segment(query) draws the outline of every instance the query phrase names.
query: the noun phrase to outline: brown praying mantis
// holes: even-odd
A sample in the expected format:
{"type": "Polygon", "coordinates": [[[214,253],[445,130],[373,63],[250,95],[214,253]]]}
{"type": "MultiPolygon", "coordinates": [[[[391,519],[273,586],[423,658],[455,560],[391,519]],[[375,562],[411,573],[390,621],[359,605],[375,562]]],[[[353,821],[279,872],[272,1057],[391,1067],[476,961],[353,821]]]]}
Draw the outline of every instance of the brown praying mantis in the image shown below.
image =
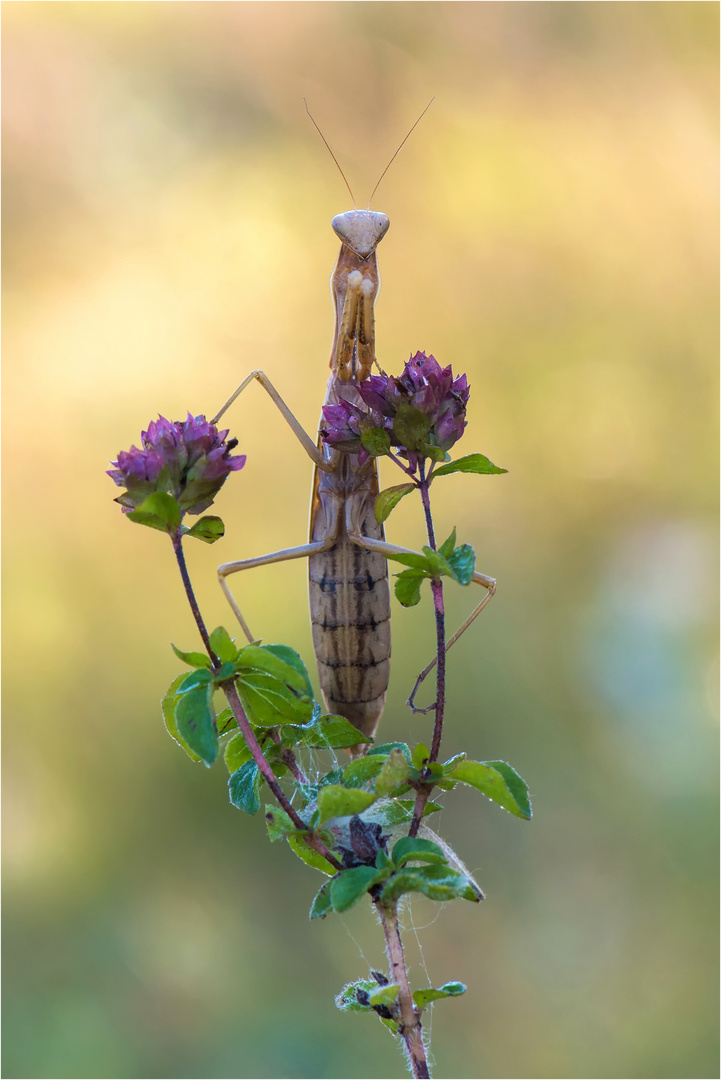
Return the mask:
{"type": "MultiPolygon", "coordinates": [[[[373,738],[383,712],[390,674],[390,602],[387,556],[416,553],[385,541],[383,525],[375,521],[374,504],[379,491],[377,463],[373,456],[361,464],[358,455],[311,440],[264,372],[256,369],[249,373],[212,420],[215,425],[248,385],[256,381],[266,390],[315,466],[311,494],[309,543],[223,564],[217,569],[220,584],[249,642],[254,640],[226,579],[237,572],[293,559],[308,558],[310,614],[321,689],[328,711],[342,715],[367,737],[373,738]]],[[[379,367],[375,352],[374,307],[380,284],[376,248],[390,226],[389,218],[383,213],[355,208],[332,218],[332,227],[342,245],[330,282],[335,309],[335,325],[324,405],[337,404],[341,397],[365,409],[356,386],[370,376],[373,364],[379,367]]],[[[450,648],[488,603],[496,591],[495,579],[474,571],[472,580],[484,588],[486,594],[445,647],[450,648]]],[[[397,149],[374,189],[368,207],[383,176],[426,110],[397,149]]],[[[413,693],[437,662],[435,657],[419,676],[413,693]]],[[[345,180],[336,158],[311,115],[312,120],[345,180]]],[[[363,751],[360,745],[350,750],[352,756],[363,751]]]]}

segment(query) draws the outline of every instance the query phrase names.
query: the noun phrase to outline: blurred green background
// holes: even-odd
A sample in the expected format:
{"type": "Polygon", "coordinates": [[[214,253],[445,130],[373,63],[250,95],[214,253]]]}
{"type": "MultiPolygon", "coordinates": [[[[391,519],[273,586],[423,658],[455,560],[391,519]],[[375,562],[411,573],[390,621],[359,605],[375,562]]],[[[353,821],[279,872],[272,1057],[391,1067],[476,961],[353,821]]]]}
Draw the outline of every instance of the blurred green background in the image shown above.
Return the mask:
{"type": "MultiPolygon", "coordinates": [[[[4,1076],[9,1077],[402,1077],[401,1053],[376,1021],[335,1011],[333,993],[383,961],[379,928],[362,907],[319,924],[306,921],[318,877],[227,801],[223,768],[194,767],[163,730],[157,701],[179,668],[168,644],[196,645],[167,541],[122,519],[105,468],[157,413],[213,412],[251,367],[264,367],[308,430],[315,429],[333,329],[327,282],[338,250],[329,219],[350,206],[342,182],[302,108],[305,95],[363,205],[381,170],[432,94],[436,100],[373,200],[393,221],[379,252],[383,286],[377,308],[378,358],[393,373],[418,348],[470,375],[469,428],[458,452],[482,451],[510,470],[506,477],[456,477],[435,488],[438,528],[475,544],[479,568],[499,579],[497,599],[451,655],[447,751],[510,760],[530,783],[536,817],[525,825],[466,789],[452,798],[439,826],[488,891],[483,907],[414,902],[404,919],[414,982],[465,980],[467,997],[436,1007],[432,1049],[437,1077],[711,1077],[717,1075],[715,500],[717,305],[717,5],[713,3],[14,3],[3,5],[5,468],[4,1076]]],[[[215,563],[304,542],[311,468],[268,400],[253,386],[229,417],[249,464],[219,498],[227,538],[188,551],[206,621],[231,623],[214,578],[215,563]]],[[[312,667],[304,566],[296,563],[246,574],[238,591],[255,634],[296,646],[312,667]]],[[[402,706],[416,672],[433,654],[429,603],[394,614],[394,666],[382,737],[423,739],[430,726],[402,706]]],[[[415,548],[422,540],[420,509],[406,500],[390,520],[390,538],[415,548]]],[[[476,598],[460,589],[449,598],[450,624],[459,622],[476,598]]]]}

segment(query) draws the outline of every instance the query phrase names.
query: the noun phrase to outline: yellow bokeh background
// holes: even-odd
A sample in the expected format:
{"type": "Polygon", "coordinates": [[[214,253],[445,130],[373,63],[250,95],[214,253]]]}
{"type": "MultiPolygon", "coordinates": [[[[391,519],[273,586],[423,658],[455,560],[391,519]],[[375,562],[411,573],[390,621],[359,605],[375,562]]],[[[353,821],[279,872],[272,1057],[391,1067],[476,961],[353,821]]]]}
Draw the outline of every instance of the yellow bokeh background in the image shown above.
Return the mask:
{"type": "MultiPolygon", "coordinates": [[[[329,219],[350,206],[343,182],[304,113],[305,96],[363,206],[384,165],[432,95],[434,103],[385,178],[373,202],[393,223],[378,252],[383,284],[377,307],[378,359],[392,373],[418,348],[470,377],[469,426],[457,452],[481,451],[510,471],[503,477],[454,476],[433,488],[439,534],[456,527],[500,585],[497,598],[450,656],[446,752],[511,761],[530,784],[536,816],[523,824],[468,790],[447,798],[440,828],[488,892],[484,905],[412,903],[404,918],[414,985],[462,979],[469,993],[434,1010],[432,1053],[437,1077],[710,1077],[718,1075],[715,658],[718,6],[710,3],[176,3],[16,2],[3,5],[4,191],[4,1076],[14,1077],[401,1077],[402,1057],[375,1019],[336,1012],[332,995],[383,962],[379,930],[362,906],[323,923],[306,921],[318,877],[227,801],[223,769],[193,766],[163,730],[157,701],[179,669],[168,642],[197,646],[167,541],[122,519],[105,468],[156,414],[213,413],[250,368],[264,368],[308,431],[315,430],[333,329],[327,281],[338,249],[329,219]]],[[[188,546],[189,564],[208,623],[230,622],[213,574],[216,563],[304,542],[311,468],[269,400],[253,385],[227,418],[249,461],[217,500],[228,534],[216,547],[188,546]]],[[[237,590],[254,633],[295,646],[313,668],[303,566],[295,562],[243,575],[237,590]]],[[[402,702],[433,649],[433,616],[427,598],[416,610],[394,609],[393,673],[382,738],[427,739],[430,721],[411,717],[402,702]]],[[[389,521],[389,538],[408,547],[422,544],[421,510],[406,499],[389,521]]],[[[458,624],[476,598],[460,588],[448,596],[449,622],[458,624]]]]}

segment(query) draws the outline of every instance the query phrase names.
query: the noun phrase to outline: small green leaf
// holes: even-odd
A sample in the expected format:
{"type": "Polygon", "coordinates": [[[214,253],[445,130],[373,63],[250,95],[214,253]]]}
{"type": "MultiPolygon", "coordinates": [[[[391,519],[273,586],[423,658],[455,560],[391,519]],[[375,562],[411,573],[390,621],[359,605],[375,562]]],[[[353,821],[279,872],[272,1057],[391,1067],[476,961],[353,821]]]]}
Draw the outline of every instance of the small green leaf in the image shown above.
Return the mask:
{"type": "Polygon", "coordinates": [[[266,804],[265,811],[265,818],[269,839],[271,843],[286,837],[297,832],[297,827],[285,811],[280,807],[270,804],[266,804]]]}
{"type": "Polygon", "coordinates": [[[419,1010],[421,1010],[432,1001],[438,1000],[443,998],[459,996],[466,992],[466,986],[460,982],[449,982],[438,988],[430,988],[417,990],[412,994],[414,1002],[419,1010]]]}
{"type": "Polygon", "coordinates": [[[252,758],[252,754],[246,743],[243,733],[239,731],[226,743],[224,751],[224,760],[230,775],[236,773],[240,768],[243,765],[252,758]]]}
{"type": "MultiPolygon", "coordinates": [[[[374,806],[370,816],[373,820],[386,827],[393,827],[409,823],[413,817],[415,805],[415,800],[395,799],[381,800],[374,806]]],[[[442,810],[442,805],[429,799],[425,806],[423,816],[442,810]]]]}
{"type": "Polygon", "coordinates": [[[357,759],[344,769],[342,782],[344,787],[357,788],[370,781],[383,769],[384,760],[382,756],[367,754],[357,759]]]}
{"type": "Polygon", "coordinates": [[[380,492],[375,501],[374,510],[376,520],[380,525],[387,519],[392,511],[404,496],[413,491],[416,485],[412,483],[407,483],[387,488],[380,492]]]}
{"type": "Polygon", "coordinates": [[[390,1018],[382,1016],[378,1016],[380,1022],[390,1031],[393,1036],[397,1035],[399,1031],[399,1027],[398,1022],[390,1018]]]}
{"type": "Polygon", "coordinates": [[[456,539],[456,528],[454,527],[453,531],[447,539],[442,543],[438,549],[440,555],[447,560],[454,551],[456,539]]]}
{"type": "Polygon", "coordinates": [[[377,874],[375,867],[359,866],[339,873],[330,884],[330,894],[332,907],[337,912],[344,912],[358,902],[376,880],[377,874]]]}
{"type": "Polygon", "coordinates": [[[343,1011],[371,1011],[370,1000],[370,994],[379,987],[375,980],[358,980],[345,986],[341,992],[335,999],[336,1007],[343,1011]]]}
{"type": "Polygon", "coordinates": [[[145,499],[137,508],[126,515],[131,521],[173,534],[179,528],[181,521],[181,513],[179,505],[173,496],[164,492],[154,492],[145,499]]]}
{"type": "Polygon", "coordinates": [[[166,728],[171,736],[193,761],[197,762],[201,760],[200,756],[194,752],[178,732],[176,721],[175,710],[179,699],[177,690],[186,677],[186,674],[180,674],[172,683],[161,703],[162,713],[166,728]]]}
{"type": "Polygon", "coordinates": [[[216,718],[216,724],[219,735],[224,735],[237,727],[237,722],[230,707],[226,707],[220,712],[216,718]]]}
{"type": "Polygon", "coordinates": [[[447,475],[456,472],[487,474],[497,474],[506,473],[508,470],[495,466],[488,458],[481,454],[471,454],[444,465],[434,471],[433,478],[443,475],[447,475]]]}
{"type": "Polygon", "coordinates": [[[402,403],[398,408],[393,424],[394,442],[407,448],[411,451],[420,452],[424,449],[432,422],[431,418],[426,414],[406,403],[402,403]]]}
{"type": "Polygon", "coordinates": [[[260,785],[262,777],[258,768],[253,760],[249,760],[230,776],[228,783],[230,801],[233,805],[251,815],[256,814],[260,806],[259,793],[260,785]]]}
{"type": "Polygon", "coordinates": [[[351,816],[362,813],[366,809],[376,800],[376,794],[356,789],[348,789],[340,785],[333,784],[322,788],[318,794],[319,825],[333,818],[351,816]]]}
{"type": "Polygon", "coordinates": [[[396,553],[384,555],[388,560],[400,563],[413,569],[422,571],[428,574],[432,573],[431,567],[425,555],[411,551],[406,552],[402,551],[396,553]]]}
{"type": "Polygon", "coordinates": [[[444,775],[445,775],[451,772],[459,762],[466,760],[467,756],[465,752],[462,752],[457,755],[455,755],[450,759],[443,763],[442,770],[444,775]]]}
{"type": "Polygon", "coordinates": [[[527,785],[511,766],[505,762],[499,761],[478,762],[472,761],[461,761],[448,774],[449,779],[462,782],[474,787],[488,798],[516,816],[529,820],[532,814],[527,785]]]}
{"type": "Polygon", "coordinates": [[[327,914],[333,911],[330,896],[329,883],[325,883],[316,894],[312,903],[309,914],[309,919],[313,920],[317,918],[325,918],[327,914]]]}
{"type": "Polygon", "coordinates": [[[474,550],[471,545],[463,544],[456,549],[448,559],[448,563],[452,570],[456,581],[463,585],[467,585],[472,581],[474,572],[476,559],[474,550]]]}
{"type": "Polygon", "coordinates": [[[369,995],[370,1004],[372,1008],[380,1005],[393,1006],[397,1000],[400,988],[398,984],[390,983],[382,986],[377,986],[369,995]]]}
{"type": "Polygon", "coordinates": [[[410,860],[418,860],[428,863],[446,863],[446,858],[440,847],[431,841],[416,837],[406,837],[400,839],[393,847],[391,856],[395,866],[402,867],[410,860]]]}
{"type": "Polygon", "coordinates": [[[195,667],[210,668],[211,662],[209,658],[206,654],[198,652],[184,652],[180,650],[171,642],[171,646],[177,657],[190,666],[195,667]]]}
{"type": "Polygon", "coordinates": [[[297,742],[310,748],[345,748],[364,743],[369,743],[373,741],[357,729],[345,717],[329,714],[320,717],[296,730],[297,742]]]}
{"type": "Polygon", "coordinates": [[[288,842],[289,846],[297,856],[300,859],[308,865],[323,872],[330,877],[336,874],[336,868],[315,850],[302,835],[296,835],[288,836],[288,842]]]}
{"type": "Polygon", "coordinates": [[[182,739],[200,758],[209,768],[217,758],[219,750],[218,736],[212,706],[212,684],[207,682],[184,691],[181,686],[175,709],[175,718],[178,733],[182,739]]]}
{"type": "Polygon", "coordinates": [[[366,751],[366,757],[376,756],[377,755],[387,757],[392,750],[396,749],[402,752],[408,761],[411,762],[411,754],[409,746],[404,742],[389,742],[375,745],[366,751]]]}
{"type": "Polygon", "coordinates": [[[420,591],[422,583],[429,575],[424,572],[413,569],[409,569],[395,575],[396,579],[394,587],[395,596],[403,607],[409,607],[416,606],[420,600],[420,591]]]}
{"type": "Polygon", "coordinates": [[[183,532],[184,534],[202,541],[209,544],[213,544],[224,535],[224,522],[218,517],[213,515],[209,515],[201,518],[190,528],[183,532]]]}
{"type": "Polygon", "coordinates": [[[313,699],[313,687],[307,670],[300,656],[295,650],[288,646],[280,644],[268,644],[261,647],[264,651],[275,656],[292,668],[299,674],[303,681],[303,688],[310,699],[313,699]]]}
{"type": "Polygon", "coordinates": [[[395,789],[407,781],[410,770],[409,764],[404,754],[399,749],[394,749],[386,759],[377,778],[375,785],[376,794],[380,796],[388,795],[395,789]]]}
{"type": "MultiPolygon", "coordinates": [[[[307,693],[307,681],[308,677],[304,667],[299,671],[297,664],[290,663],[282,656],[278,655],[278,650],[284,647],[249,644],[238,650],[235,661],[237,673],[242,674],[247,670],[254,670],[269,674],[286,684],[294,690],[301,693],[307,693]]],[[[299,662],[301,659],[295,654],[299,662]]]]}
{"type": "Polygon", "coordinates": [[[274,726],[286,722],[305,723],[312,713],[312,701],[304,694],[300,695],[278,678],[266,672],[253,669],[245,669],[238,677],[238,692],[245,711],[251,723],[264,727],[274,726]]]}
{"type": "Polygon", "coordinates": [[[422,549],[434,577],[440,577],[445,576],[454,577],[453,572],[448,562],[436,551],[425,545],[422,549]]]}
{"type": "Polygon", "coordinates": [[[361,442],[365,450],[373,457],[385,456],[389,452],[391,445],[390,433],[383,428],[369,428],[361,434],[361,442]]]}
{"type": "Polygon", "coordinates": [[[381,898],[383,902],[388,903],[409,892],[420,892],[435,901],[446,901],[456,898],[463,898],[477,903],[480,899],[469,878],[445,864],[432,864],[419,867],[407,867],[391,876],[384,887],[381,898]]]}
{"type": "Polygon", "coordinates": [[[430,750],[424,743],[418,743],[414,749],[412,755],[412,762],[416,769],[422,770],[430,757],[430,750]]]}
{"type": "Polygon", "coordinates": [[[210,635],[209,639],[212,650],[222,662],[234,663],[236,659],[238,651],[227,630],[223,627],[219,625],[210,635]]]}

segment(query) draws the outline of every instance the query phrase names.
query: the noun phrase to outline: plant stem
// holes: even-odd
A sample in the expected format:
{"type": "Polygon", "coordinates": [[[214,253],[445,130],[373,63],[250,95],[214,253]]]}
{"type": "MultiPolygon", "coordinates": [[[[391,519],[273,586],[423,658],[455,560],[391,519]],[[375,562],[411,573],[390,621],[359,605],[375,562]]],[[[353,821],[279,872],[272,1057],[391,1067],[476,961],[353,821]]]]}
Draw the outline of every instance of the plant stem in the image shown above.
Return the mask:
{"type": "MultiPolygon", "coordinates": [[[[437,654],[435,717],[432,745],[428,763],[435,762],[439,759],[444,717],[446,653],[445,636],[445,618],[442,581],[434,578],[431,583],[435,611],[437,654]]],[[[429,546],[436,551],[435,537],[429,497],[429,482],[425,475],[425,463],[420,464],[420,491],[425,515],[429,546]]],[[[417,794],[409,836],[416,836],[419,828],[425,806],[432,790],[433,784],[424,784],[417,794]]]]}
{"type": "Polygon", "coordinates": [[[188,572],[182,545],[182,535],[179,529],[171,536],[172,543],[188,601],[204,645],[214,667],[220,662],[211,647],[208,633],[197,603],[188,572]]]}
{"type": "Polygon", "coordinates": [[[387,954],[390,966],[391,982],[399,984],[398,1009],[400,1014],[399,1031],[405,1042],[409,1057],[413,1078],[430,1078],[422,1032],[420,1016],[413,1002],[399,929],[397,908],[398,902],[387,905],[376,903],[384,934],[387,954]]]}
{"type": "MultiPolygon", "coordinates": [[[[299,830],[303,830],[307,832],[308,828],[291,804],[277,781],[271,767],[265,758],[247,718],[235,686],[233,679],[224,681],[221,685],[239,728],[243,735],[254,761],[280,805],[299,830]]],[[[182,537],[179,531],[172,536],[173,546],[188,600],[205,647],[215,670],[219,667],[219,659],[211,648],[208,633],[197,603],[188,572],[182,548],[182,537]]],[[[320,840],[308,832],[307,839],[309,844],[337,870],[343,869],[342,865],[320,840]]]]}

